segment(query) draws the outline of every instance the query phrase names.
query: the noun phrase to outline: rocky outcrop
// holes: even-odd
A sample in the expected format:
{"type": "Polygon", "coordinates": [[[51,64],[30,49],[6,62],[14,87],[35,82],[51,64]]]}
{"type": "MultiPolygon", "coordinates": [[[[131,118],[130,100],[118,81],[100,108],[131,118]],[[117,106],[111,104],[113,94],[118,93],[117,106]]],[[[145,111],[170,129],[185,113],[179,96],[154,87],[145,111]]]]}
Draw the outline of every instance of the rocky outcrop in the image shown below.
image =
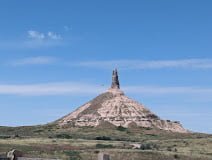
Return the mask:
{"type": "Polygon", "coordinates": [[[112,77],[112,81],[111,88],[114,89],[120,89],[120,85],[119,82],[117,69],[115,69],[114,71],[113,69],[112,77]]]}
{"type": "Polygon", "coordinates": [[[17,160],[18,158],[23,156],[23,153],[20,151],[14,149],[10,151],[7,153],[7,158],[10,160],[17,160]]]}
{"type": "Polygon", "coordinates": [[[112,124],[115,126],[119,126],[128,127],[134,125],[140,126],[141,127],[156,128],[168,131],[185,133],[189,131],[183,128],[179,122],[173,122],[169,120],[163,120],[149,110],[143,105],[132,99],[126,96],[125,96],[124,92],[120,90],[120,86],[119,83],[117,70],[113,70],[112,83],[111,88],[104,93],[98,96],[89,102],[80,107],[76,110],[63,118],[59,121],[59,125],[63,126],[66,125],[71,124],[74,126],[92,126],[96,127],[102,124],[102,122],[107,122],[112,124]]]}

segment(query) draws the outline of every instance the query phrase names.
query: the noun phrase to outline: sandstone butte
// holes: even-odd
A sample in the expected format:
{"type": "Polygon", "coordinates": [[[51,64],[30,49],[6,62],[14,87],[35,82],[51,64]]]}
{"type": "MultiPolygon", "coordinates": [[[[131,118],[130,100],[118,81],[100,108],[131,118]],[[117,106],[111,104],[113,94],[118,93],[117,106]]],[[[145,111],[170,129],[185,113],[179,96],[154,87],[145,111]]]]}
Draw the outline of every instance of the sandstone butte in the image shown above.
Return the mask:
{"type": "Polygon", "coordinates": [[[118,73],[116,69],[112,72],[112,84],[110,88],[105,92],[101,94],[92,100],[86,103],[71,113],[65,116],[57,121],[58,125],[63,126],[88,126],[97,127],[106,122],[116,126],[128,127],[133,126],[153,128],[173,132],[186,133],[190,132],[188,130],[183,128],[180,122],[176,121],[164,120],[160,118],[155,114],[153,113],[142,104],[126,96],[120,88],[118,73]]]}

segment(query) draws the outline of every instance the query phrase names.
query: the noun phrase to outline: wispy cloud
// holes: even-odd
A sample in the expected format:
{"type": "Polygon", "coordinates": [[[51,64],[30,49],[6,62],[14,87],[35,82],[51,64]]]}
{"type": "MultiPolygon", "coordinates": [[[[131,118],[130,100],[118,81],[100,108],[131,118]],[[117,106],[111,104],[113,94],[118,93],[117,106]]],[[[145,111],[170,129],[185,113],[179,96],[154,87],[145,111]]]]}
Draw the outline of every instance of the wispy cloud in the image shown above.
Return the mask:
{"type": "Polygon", "coordinates": [[[51,40],[61,40],[62,38],[63,37],[59,34],[55,33],[51,31],[49,31],[46,33],[42,33],[38,31],[33,30],[29,30],[28,33],[28,37],[35,40],[46,40],[50,39],[51,40]]]}
{"type": "Polygon", "coordinates": [[[62,36],[58,33],[57,33],[50,31],[49,31],[45,33],[34,30],[29,30],[26,35],[28,35],[24,37],[26,38],[20,39],[15,39],[7,41],[0,41],[0,49],[8,49],[12,50],[21,49],[32,49],[36,48],[49,47],[62,46],[64,43],[62,36]]]}
{"type": "Polygon", "coordinates": [[[53,32],[48,32],[48,34],[47,34],[50,39],[55,40],[61,40],[62,39],[61,35],[57,34],[53,32]]]}
{"type": "Polygon", "coordinates": [[[41,96],[48,95],[68,95],[72,94],[75,95],[99,93],[103,91],[104,89],[103,87],[95,85],[83,83],[69,82],[64,82],[60,83],[56,83],[36,84],[28,84],[24,85],[8,84],[4,84],[0,85],[0,94],[9,95],[19,95],[34,96],[38,96],[43,95],[41,96]]]}
{"type": "Polygon", "coordinates": [[[57,46],[62,44],[62,36],[60,34],[52,32],[53,31],[49,31],[45,33],[44,33],[37,31],[33,30],[29,30],[28,33],[28,37],[31,38],[23,42],[22,46],[29,48],[33,48],[46,47],[57,46]]]}
{"type": "Polygon", "coordinates": [[[211,69],[212,67],[212,59],[182,59],[178,60],[120,60],[100,61],[86,61],[74,63],[70,64],[73,66],[86,67],[98,68],[107,69],[112,69],[116,67],[120,69],[153,69],[172,68],[183,68],[188,69],[186,68],[193,69],[211,69]]]}
{"type": "Polygon", "coordinates": [[[58,59],[54,57],[42,56],[39,56],[35,57],[29,57],[21,59],[17,59],[9,62],[8,64],[13,66],[17,66],[32,65],[41,65],[48,64],[52,64],[58,61],[58,59]]]}
{"type": "MultiPolygon", "coordinates": [[[[19,95],[27,95],[31,96],[44,95],[81,95],[98,94],[102,92],[106,91],[107,88],[103,86],[85,83],[69,82],[59,82],[55,83],[35,84],[27,84],[23,85],[15,84],[1,84],[0,87],[0,94],[19,95]]],[[[133,93],[137,94],[139,93],[144,94],[148,94],[153,95],[151,94],[161,95],[163,94],[168,95],[172,94],[191,95],[205,95],[212,94],[212,88],[192,87],[182,86],[184,87],[176,87],[156,86],[124,86],[123,89],[126,93],[133,93]]]]}
{"type": "Polygon", "coordinates": [[[31,30],[29,30],[28,33],[29,38],[42,40],[46,37],[45,36],[44,34],[37,31],[31,30]]]}
{"type": "MultiPolygon", "coordinates": [[[[61,65],[75,67],[86,67],[102,69],[109,69],[111,70],[115,68],[127,70],[134,70],[155,69],[164,69],[168,68],[183,69],[212,69],[212,59],[191,59],[171,60],[151,60],[147,61],[143,60],[122,60],[102,61],[86,61],[70,62],[69,60],[61,59],[59,63],[61,65]]],[[[16,66],[20,65],[35,64],[51,64],[57,61],[57,58],[53,57],[37,56],[39,57],[30,57],[22,59],[13,60],[13,61],[9,63],[16,66]]]]}
{"type": "Polygon", "coordinates": [[[166,87],[168,86],[163,87],[165,86],[127,86],[122,88],[128,93],[135,93],[154,94],[160,95],[163,94],[212,94],[212,88],[208,88],[192,86],[183,86],[177,87],[173,86],[169,87],[171,86],[166,87]]]}

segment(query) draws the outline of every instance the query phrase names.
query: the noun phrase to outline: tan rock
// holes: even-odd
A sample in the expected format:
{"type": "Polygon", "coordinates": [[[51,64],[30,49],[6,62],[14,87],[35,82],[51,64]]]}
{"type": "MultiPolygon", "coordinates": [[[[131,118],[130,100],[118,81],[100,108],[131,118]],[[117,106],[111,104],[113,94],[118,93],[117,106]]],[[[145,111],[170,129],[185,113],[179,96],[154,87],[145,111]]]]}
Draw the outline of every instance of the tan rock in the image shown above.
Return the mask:
{"type": "Polygon", "coordinates": [[[96,127],[102,124],[104,121],[114,125],[115,126],[119,126],[128,127],[132,126],[131,123],[135,126],[142,127],[156,128],[168,131],[175,132],[187,133],[189,130],[184,129],[180,123],[169,121],[163,120],[153,113],[142,104],[126,96],[125,96],[124,92],[120,90],[120,87],[118,78],[118,74],[117,70],[113,71],[111,88],[104,93],[98,96],[89,102],[85,104],[63,118],[58,122],[60,126],[63,126],[71,123],[75,126],[92,126],[96,127]]]}

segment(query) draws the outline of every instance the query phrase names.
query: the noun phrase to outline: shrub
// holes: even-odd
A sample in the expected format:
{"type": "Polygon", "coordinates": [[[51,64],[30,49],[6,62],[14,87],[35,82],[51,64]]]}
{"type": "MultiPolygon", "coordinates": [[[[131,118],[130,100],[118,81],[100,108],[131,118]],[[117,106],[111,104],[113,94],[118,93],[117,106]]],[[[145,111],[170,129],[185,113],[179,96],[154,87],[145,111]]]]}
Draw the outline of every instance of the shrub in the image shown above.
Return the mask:
{"type": "Polygon", "coordinates": [[[66,139],[70,139],[73,138],[69,135],[64,133],[62,134],[58,134],[57,133],[56,138],[66,139]]]}
{"type": "Polygon", "coordinates": [[[143,150],[148,150],[152,149],[151,144],[147,143],[149,144],[141,144],[140,149],[143,150]]]}
{"type": "Polygon", "coordinates": [[[181,158],[176,154],[174,154],[174,158],[176,159],[181,158]]]}
{"type": "Polygon", "coordinates": [[[152,128],[148,127],[144,127],[144,129],[148,130],[152,130],[152,128]]]}
{"type": "Polygon", "coordinates": [[[172,149],[169,145],[169,147],[167,147],[167,151],[172,151],[172,149]]]}
{"type": "Polygon", "coordinates": [[[140,149],[143,150],[150,150],[154,149],[158,150],[159,148],[160,147],[156,144],[151,143],[147,143],[145,144],[141,144],[140,149]]]}
{"type": "Polygon", "coordinates": [[[12,137],[8,135],[0,135],[0,139],[8,139],[12,137]]]}
{"type": "Polygon", "coordinates": [[[80,157],[80,152],[76,151],[67,151],[65,152],[67,156],[68,155],[70,160],[82,160],[81,155],[80,157]]]}
{"type": "Polygon", "coordinates": [[[128,129],[122,126],[118,126],[117,129],[119,131],[126,131],[128,129]]]}
{"type": "Polygon", "coordinates": [[[42,129],[38,129],[33,131],[35,133],[39,133],[45,131],[42,129]]]}
{"type": "Polygon", "coordinates": [[[96,148],[114,148],[113,145],[109,144],[108,145],[106,144],[96,144],[96,148]]]}
{"type": "Polygon", "coordinates": [[[109,137],[104,136],[100,136],[95,138],[97,140],[104,140],[108,141],[112,139],[109,137]]]}
{"type": "Polygon", "coordinates": [[[94,151],[95,154],[97,154],[101,152],[97,150],[98,151],[94,151]]]}

